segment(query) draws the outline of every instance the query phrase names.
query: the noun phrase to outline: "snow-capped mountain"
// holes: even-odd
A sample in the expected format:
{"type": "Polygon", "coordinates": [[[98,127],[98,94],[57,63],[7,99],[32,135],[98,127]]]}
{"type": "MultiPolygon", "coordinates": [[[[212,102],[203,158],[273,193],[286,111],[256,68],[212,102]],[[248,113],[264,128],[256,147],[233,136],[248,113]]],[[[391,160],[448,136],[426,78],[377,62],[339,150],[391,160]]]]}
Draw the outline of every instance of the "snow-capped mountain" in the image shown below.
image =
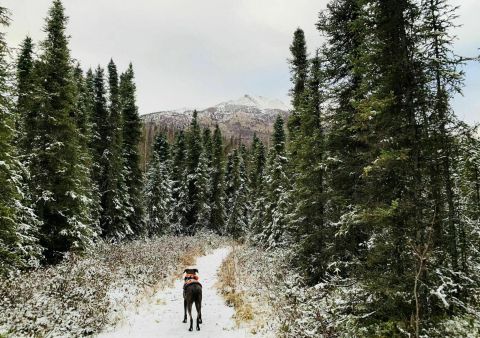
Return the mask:
{"type": "Polygon", "coordinates": [[[252,107],[256,109],[263,110],[279,110],[288,111],[289,107],[281,101],[277,99],[272,99],[261,96],[255,96],[245,95],[236,100],[232,100],[225,102],[223,102],[215,106],[219,109],[230,109],[233,107],[252,107]]]}
{"type": "MultiPolygon", "coordinates": [[[[269,141],[275,118],[279,115],[287,117],[289,110],[289,106],[276,99],[272,99],[260,96],[245,95],[237,99],[226,101],[205,109],[197,110],[199,121],[202,126],[212,128],[218,123],[225,138],[248,144],[250,143],[254,133],[267,144],[269,141]]],[[[190,123],[193,112],[193,109],[184,108],[175,110],[161,111],[141,116],[145,125],[146,139],[147,143],[152,142],[155,134],[160,130],[169,131],[181,129],[185,127],[190,123]]],[[[147,150],[149,144],[145,144],[147,150]]]]}

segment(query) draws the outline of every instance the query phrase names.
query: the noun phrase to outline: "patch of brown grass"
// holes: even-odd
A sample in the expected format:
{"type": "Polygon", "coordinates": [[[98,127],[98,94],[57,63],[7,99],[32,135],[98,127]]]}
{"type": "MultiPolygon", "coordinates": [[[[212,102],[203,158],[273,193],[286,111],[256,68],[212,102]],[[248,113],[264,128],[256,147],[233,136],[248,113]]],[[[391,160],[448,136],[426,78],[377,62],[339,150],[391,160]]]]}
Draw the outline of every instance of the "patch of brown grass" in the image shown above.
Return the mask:
{"type": "Polygon", "coordinates": [[[254,311],[252,306],[248,301],[244,291],[239,290],[240,282],[239,284],[240,269],[236,255],[237,253],[238,247],[234,245],[232,250],[222,264],[219,274],[219,288],[228,305],[234,307],[235,311],[234,319],[235,319],[237,326],[242,322],[250,321],[254,319],[254,311]]]}

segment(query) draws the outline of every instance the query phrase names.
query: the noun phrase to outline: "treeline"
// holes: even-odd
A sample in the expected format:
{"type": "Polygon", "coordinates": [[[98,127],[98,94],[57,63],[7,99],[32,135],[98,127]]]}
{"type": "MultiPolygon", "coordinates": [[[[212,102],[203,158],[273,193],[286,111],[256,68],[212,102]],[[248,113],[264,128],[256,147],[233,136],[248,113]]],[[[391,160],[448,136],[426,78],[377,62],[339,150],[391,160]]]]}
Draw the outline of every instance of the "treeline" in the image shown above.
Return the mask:
{"type": "MultiPolygon", "coordinates": [[[[252,146],[249,150],[243,145],[225,154],[230,147],[224,145],[224,139],[218,125],[213,132],[208,128],[202,129],[199,125],[195,110],[189,129],[175,133],[174,142],[168,142],[165,132],[158,134],[153,145],[152,156],[145,178],[145,199],[147,227],[150,235],[160,235],[168,233],[193,235],[200,229],[207,229],[223,235],[230,235],[238,239],[245,236],[250,225],[253,203],[252,198],[259,190],[266,159],[266,148],[258,138],[254,137],[252,146]]],[[[278,132],[284,140],[283,121],[279,117],[276,124],[278,132]]]]}
{"type": "MultiPolygon", "coordinates": [[[[84,74],[78,63],[71,58],[66,30],[67,19],[61,0],[54,0],[45,23],[46,39],[36,46],[28,36],[22,44],[15,62],[10,63],[11,55],[3,33],[0,37],[0,89],[1,93],[0,112],[0,271],[5,272],[11,267],[26,267],[35,266],[42,262],[57,263],[66,252],[86,250],[97,238],[117,240],[146,234],[144,218],[142,192],[142,177],[139,167],[138,145],[140,140],[141,130],[135,99],[134,73],[131,65],[120,76],[113,61],[108,64],[107,73],[99,66],[95,71],[89,70],[84,74]]],[[[1,24],[4,28],[9,22],[7,9],[0,7],[1,24]]]]}
{"type": "MultiPolygon", "coordinates": [[[[164,134],[157,135],[144,179],[140,171],[138,149],[140,133],[132,66],[119,77],[114,62],[109,63],[106,75],[101,67],[85,74],[71,61],[65,29],[66,19],[60,0],[55,0],[46,23],[47,37],[35,54],[32,41],[26,38],[16,63],[17,71],[11,71],[3,35],[0,39],[0,187],[0,268],[58,261],[65,252],[86,249],[97,237],[113,240],[170,233],[192,235],[204,229],[246,240],[274,251],[287,249],[291,254],[291,269],[298,271],[304,283],[334,290],[348,286],[352,299],[343,299],[335,314],[340,318],[352,318],[360,336],[443,335],[438,325],[450,319],[477,318],[480,285],[480,143],[477,130],[456,119],[450,103],[463,84],[462,61],[452,50],[455,9],[445,0],[332,0],[318,18],[317,29],[327,40],[312,56],[308,54],[303,30],[296,30],[291,48],[293,111],[285,126],[281,116],[276,121],[269,149],[255,136],[251,147],[225,148],[220,129],[201,129],[195,112],[189,128],[176,133],[172,143],[164,134]]],[[[9,24],[4,8],[0,10],[2,25],[9,24]]]]}
{"type": "Polygon", "coordinates": [[[337,316],[350,315],[358,326],[358,334],[364,336],[443,335],[437,324],[456,317],[459,326],[463,315],[478,319],[476,312],[479,298],[480,162],[480,143],[477,130],[456,119],[450,103],[454,94],[460,92],[463,84],[462,59],[454,54],[452,49],[455,8],[446,0],[413,1],[409,0],[333,0],[320,15],[317,28],[327,41],[312,57],[308,55],[303,30],[296,30],[291,48],[292,94],[293,113],[288,122],[288,139],[285,151],[279,138],[270,153],[270,173],[264,173],[260,191],[246,199],[251,203],[256,201],[250,229],[252,241],[270,248],[279,247],[291,248],[293,265],[310,285],[325,283],[333,289],[349,285],[352,291],[337,316]]]}

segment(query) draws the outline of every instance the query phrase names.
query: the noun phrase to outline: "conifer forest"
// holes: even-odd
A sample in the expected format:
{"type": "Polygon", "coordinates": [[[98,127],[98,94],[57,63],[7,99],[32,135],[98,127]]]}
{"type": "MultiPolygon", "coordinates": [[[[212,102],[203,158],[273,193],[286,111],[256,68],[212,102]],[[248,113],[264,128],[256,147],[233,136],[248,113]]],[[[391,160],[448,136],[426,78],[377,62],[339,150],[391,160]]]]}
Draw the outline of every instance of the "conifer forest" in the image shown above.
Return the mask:
{"type": "MultiPolygon", "coordinates": [[[[177,129],[157,129],[147,152],[141,150],[146,133],[138,107],[134,59],[126,69],[117,69],[114,56],[104,64],[87,70],[71,53],[68,15],[61,0],[52,0],[44,23],[45,39],[37,42],[27,35],[20,46],[8,46],[5,33],[11,22],[9,9],[0,4],[0,295],[0,337],[72,337],[96,335],[117,324],[112,290],[130,289],[124,299],[131,302],[148,286],[167,284],[167,279],[213,249],[233,247],[221,266],[218,279],[227,280],[226,270],[238,276],[232,285],[219,288],[240,327],[263,321],[248,332],[259,337],[480,337],[480,128],[458,118],[451,101],[464,89],[465,64],[479,62],[478,56],[458,56],[453,49],[458,9],[451,0],[330,0],[324,9],[312,8],[318,13],[316,22],[297,22],[298,26],[314,25],[324,43],[310,46],[301,27],[292,32],[289,57],[291,105],[287,115],[276,115],[267,141],[257,136],[232,142],[218,123],[202,124],[202,111],[193,110],[187,124],[177,129]]],[[[217,310],[207,306],[203,316],[217,310]]]]}

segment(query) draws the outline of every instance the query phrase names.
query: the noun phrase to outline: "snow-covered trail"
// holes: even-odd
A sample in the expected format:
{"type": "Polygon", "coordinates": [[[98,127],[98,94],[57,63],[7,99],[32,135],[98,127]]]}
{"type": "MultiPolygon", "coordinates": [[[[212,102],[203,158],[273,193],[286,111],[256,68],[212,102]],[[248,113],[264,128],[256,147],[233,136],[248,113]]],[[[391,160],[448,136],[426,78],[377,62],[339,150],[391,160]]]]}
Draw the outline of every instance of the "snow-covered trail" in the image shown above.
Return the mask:
{"type": "MultiPolygon", "coordinates": [[[[217,292],[215,285],[217,281],[217,270],[230,251],[230,248],[222,248],[214,251],[210,254],[197,259],[196,267],[199,271],[200,280],[203,286],[202,317],[201,331],[188,332],[189,323],[183,324],[183,304],[182,287],[183,283],[181,279],[176,281],[174,287],[159,291],[150,302],[142,305],[133,312],[126,315],[126,319],[111,331],[100,334],[98,338],[123,337],[130,337],[181,338],[185,337],[206,338],[240,338],[251,337],[247,330],[236,328],[232,316],[234,312],[233,308],[226,306],[223,298],[217,292]]],[[[192,310],[195,328],[196,311],[192,310]]]]}

